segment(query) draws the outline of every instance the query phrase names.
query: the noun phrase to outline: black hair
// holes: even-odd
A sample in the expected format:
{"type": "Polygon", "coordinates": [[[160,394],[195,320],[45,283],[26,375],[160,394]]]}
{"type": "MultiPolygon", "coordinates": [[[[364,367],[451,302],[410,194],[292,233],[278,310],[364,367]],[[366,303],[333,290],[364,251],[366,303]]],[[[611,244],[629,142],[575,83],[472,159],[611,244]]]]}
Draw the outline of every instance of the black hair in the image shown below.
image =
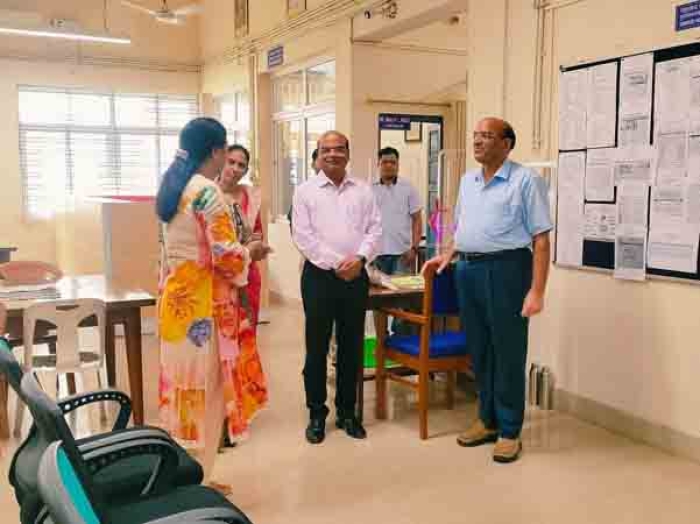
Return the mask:
{"type": "Polygon", "coordinates": [[[182,130],[179,137],[179,149],[174,160],[163,175],[156,199],[156,208],[157,214],[161,221],[166,223],[170,222],[177,212],[181,196],[189,181],[205,161],[211,157],[214,150],[226,148],[227,134],[223,125],[213,118],[202,117],[191,120],[182,130]]]}
{"type": "Polygon", "coordinates": [[[400,158],[399,151],[396,149],[392,147],[387,147],[380,149],[378,153],[378,158],[380,161],[383,156],[388,156],[392,155],[396,157],[397,161],[400,158]]]}
{"type": "Polygon", "coordinates": [[[503,127],[503,139],[508,139],[512,142],[510,148],[512,151],[515,147],[517,139],[516,134],[512,126],[508,122],[504,122],[503,127]]]}
{"type": "Polygon", "coordinates": [[[312,162],[316,162],[316,161],[318,158],[319,153],[318,148],[315,148],[313,151],[311,156],[312,162]]]}
{"type": "Polygon", "coordinates": [[[246,163],[250,165],[250,153],[248,149],[244,146],[239,144],[233,144],[228,147],[227,150],[228,153],[234,153],[232,152],[238,151],[242,152],[246,159],[246,163]]]}

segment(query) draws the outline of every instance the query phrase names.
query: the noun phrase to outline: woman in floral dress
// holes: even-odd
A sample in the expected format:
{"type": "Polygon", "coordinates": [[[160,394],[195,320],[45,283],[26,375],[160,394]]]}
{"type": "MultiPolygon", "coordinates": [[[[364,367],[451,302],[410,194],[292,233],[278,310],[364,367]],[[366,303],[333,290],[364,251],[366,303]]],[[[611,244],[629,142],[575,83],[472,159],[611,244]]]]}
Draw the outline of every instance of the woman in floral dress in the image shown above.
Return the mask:
{"type": "Polygon", "coordinates": [[[229,486],[211,482],[211,475],[223,429],[232,440],[246,432],[250,422],[267,401],[267,389],[256,347],[255,329],[246,308],[241,307],[239,289],[246,287],[250,262],[263,258],[265,249],[261,242],[251,242],[244,247],[237,238],[229,208],[215,180],[222,170],[226,157],[226,130],[220,123],[211,118],[198,118],[187,124],[180,134],[180,147],[174,161],[164,175],[158,193],[156,205],[158,215],[163,224],[162,279],[158,306],[161,358],[159,394],[161,419],[166,429],[201,461],[207,481],[225,493],[231,491],[229,486]]]}
{"type": "MultiPolygon", "coordinates": [[[[258,188],[241,183],[242,179],[248,173],[250,161],[250,155],[247,149],[241,145],[236,144],[229,146],[225,166],[219,178],[219,184],[226,198],[231,210],[237,235],[240,242],[245,245],[251,242],[263,240],[262,222],[260,213],[261,203],[261,195],[258,188]]],[[[254,326],[256,326],[259,318],[261,289],[262,278],[259,266],[256,262],[252,262],[249,269],[248,284],[242,294],[250,309],[254,326]]]]}

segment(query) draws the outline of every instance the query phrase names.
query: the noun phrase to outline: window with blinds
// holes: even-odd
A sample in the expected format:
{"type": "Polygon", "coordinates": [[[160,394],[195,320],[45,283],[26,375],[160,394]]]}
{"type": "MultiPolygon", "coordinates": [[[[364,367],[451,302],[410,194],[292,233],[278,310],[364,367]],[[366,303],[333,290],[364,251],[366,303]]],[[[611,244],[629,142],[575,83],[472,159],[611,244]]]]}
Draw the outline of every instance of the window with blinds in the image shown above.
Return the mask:
{"type": "Polygon", "coordinates": [[[198,104],[196,95],[186,96],[147,94],[120,94],[23,86],[19,87],[19,118],[20,152],[25,212],[32,218],[47,217],[79,198],[92,195],[146,195],[155,193],[160,174],[168,167],[177,149],[179,132],[184,125],[198,114],[198,104]]]}

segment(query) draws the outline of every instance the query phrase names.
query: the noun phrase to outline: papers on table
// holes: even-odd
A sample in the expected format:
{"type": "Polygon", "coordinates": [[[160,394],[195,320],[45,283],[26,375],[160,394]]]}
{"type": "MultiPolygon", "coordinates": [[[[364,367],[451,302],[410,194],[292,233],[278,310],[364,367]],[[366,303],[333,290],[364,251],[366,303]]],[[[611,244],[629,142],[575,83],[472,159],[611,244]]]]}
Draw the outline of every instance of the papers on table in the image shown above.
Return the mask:
{"type": "Polygon", "coordinates": [[[43,299],[47,300],[52,299],[57,299],[61,296],[54,284],[30,285],[26,285],[8,286],[0,284],[0,300],[36,300],[43,299]]]}

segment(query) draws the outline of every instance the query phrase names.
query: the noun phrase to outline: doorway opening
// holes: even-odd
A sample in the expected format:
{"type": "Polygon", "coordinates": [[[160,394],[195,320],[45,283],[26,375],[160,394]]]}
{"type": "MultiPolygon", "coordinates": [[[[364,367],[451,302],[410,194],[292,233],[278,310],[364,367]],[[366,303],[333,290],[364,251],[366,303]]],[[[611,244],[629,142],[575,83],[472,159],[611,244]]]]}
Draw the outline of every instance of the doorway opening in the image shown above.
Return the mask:
{"type": "Polygon", "coordinates": [[[399,176],[411,183],[417,191],[421,199],[424,216],[424,226],[423,237],[429,255],[435,243],[435,234],[429,226],[430,218],[439,207],[442,198],[441,167],[440,158],[444,140],[444,118],[440,115],[428,115],[379,113],[379,133],[378,142],[379,148],[392,147],[399,151],[400,159],[399,176]]]}

